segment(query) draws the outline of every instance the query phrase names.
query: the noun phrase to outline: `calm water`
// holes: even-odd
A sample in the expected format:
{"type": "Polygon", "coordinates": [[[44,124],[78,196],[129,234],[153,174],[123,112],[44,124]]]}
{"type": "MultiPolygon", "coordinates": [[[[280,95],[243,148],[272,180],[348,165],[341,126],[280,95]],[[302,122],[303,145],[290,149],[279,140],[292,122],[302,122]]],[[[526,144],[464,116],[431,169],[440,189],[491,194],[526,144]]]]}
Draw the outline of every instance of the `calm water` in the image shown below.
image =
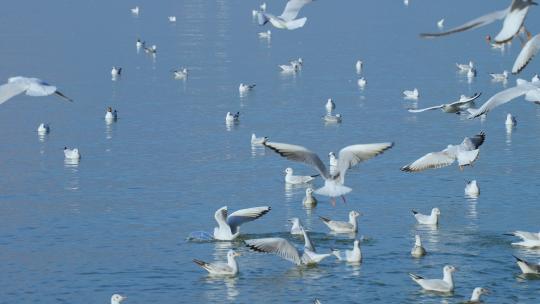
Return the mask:
{"type": "MultiPolygon", "coordinates": [[[[417,33],[436,29],[436,21],[445,16],[448,27],[507,5],[509,1],[414,1],[406,8],[401,1],[340,1],[344,7],[335,7],[332,1],[316,1],[300,13],[309,18],[304,29],[289,32],[272,29],[271,42],[259,39],[256,33],[265,29],[255,25],[250,15],[258,1],[83,1],[20,1],[6,3],[0,11],[0,80],[17,75],[38,76],[55,84],[76,102],[70,105],[52,97],[38,98],[20,96],[0,107],[0,176],[0,303],[107,303],[114,292],[129,295],[128,303],[309,303],[317,296],[325,303],[455,303],[466,300],[476,285],[493,291],[485,300],[490,303],[539,303],[540,280],[523,280],[511,254],[539,261],[540,251],[513,249],[505,232],[517,229],[539,231],[538,213],[540,108],[520,100],[494,110],[484,122],[436,112],[410,114],[406,108],[429,106],[454,100],[461,94],[483,93],[480,104],[504,86],[490,81],[488,73],[510,68],[520,48],[518,41],[503,53],[486,46],[484,35],[496,34],[501,24],[439,40],[419,40],[417,33]],[[353,236],[332,236],[317,216],[345,218],[351,209],[362,211],[359,234],[369,239],[363,244],[364,263],[358,268],[328,259],[317,267],[299,268],[275,256],[249,252],[241,242],[193,243],[184,241],[191,231],[214,229],[213,211],[226,204],[231,210],[268,204],[273,210],[263,218],[243,227],[244,238],[283,236],[300,245],[302,241],[288,236],[286,219],[297,215],[309,229],[320,251],[351,247],[353,236]],[[252,131],[278,141],[302,144],[323,155],[349,144],[395,140],[395,148],[349,172],[347,184],[353,188],[346,203],[332,207],[323,196],[316,209],[304,210],[301,203],[305,188],[285,189],[282,171],[290,165],[299,173],[314,174],[312,169],[282,159],[268,150],[251,148],[249,138],[252,131]],[[478,162],[461,173],[456,166],[415,174],[402,173],[399,168],[427,152],[439,150],[481,130],[488,134],[478,162]],[[441,277],[444,264],[457,266],[455,296],[443,297],[424,292],[406,276],[409,271],[431,278],[441,277]],[[240,252],[241,275],[233,279],[211,279],[191,259],[222,260],[230,247],[240,252]],[[443,211],[439,230],[416,226],[410,208],[426,212],[437,206],[443,211]],[[327,126],[320,120],[327,97],[333,97],[345,119],[340,126],[327,126]],[[301,56],[305,68],[295,76],[281,76],[276,65],[301,56]],[[454,63],[476,61],[479,75],[471,84],[455,70],[454,63]],[[64,164],[62,147],[78,146],[83,157],[79,165],[64,164]],[[408,253],[418,232],[429,254],[421,260],[412,259],[408,253]],[[466,180],[478,179],[482,195],[474,201],[462,196],[466,180]],[[134,48],[137,36],[159,47],[155,60],[134,48]],[[366,90],[359,91],[353,64],[360,58],[365,62],[366,90]],[[241,111],[241,123],[230,130],[223,124],[226,111],[241,111]],[[192,72],[186,81],[172,80],[170,69],[186,65],[192,72]],[[120,120],[107,126],[102,118],[108,105],[118,108],[120,120]],[[402,100],[401,90],[419,88],[421,96],[417,104],[402,100]],[[518,127],[507,135],[503,121],[509,110],[518,118],[518,127]],[[239,82],[258,83],[254,92],[241,99],[237,90],[239,82]],[[40,121],[50,122],[52,132],[41,141],[35,131],[40,121]],[[123,66],[124,74],[118,82],[110,81],[111,65],[123,66]],[[141,15],[133,18],[128,9],[139,4],[141,15]],[[166,21],[168,15],[177,15],[176,25],[166,21]]],[[[534,34],[540,29],[539,8],[533,8],[526,23],[534,34]]],[[[268,1],[268,11],[280,13],[285,1],[268,1]]],[[[540,64],[534,60],[521,76],[530,78],[540,64]]]]}

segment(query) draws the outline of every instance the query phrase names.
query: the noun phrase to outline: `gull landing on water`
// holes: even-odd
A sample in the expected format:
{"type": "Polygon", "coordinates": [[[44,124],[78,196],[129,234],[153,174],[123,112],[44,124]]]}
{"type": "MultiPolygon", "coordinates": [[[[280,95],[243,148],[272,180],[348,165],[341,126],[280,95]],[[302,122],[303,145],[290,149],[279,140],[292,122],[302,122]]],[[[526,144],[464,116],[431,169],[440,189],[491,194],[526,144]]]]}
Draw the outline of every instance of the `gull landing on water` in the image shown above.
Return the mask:
{"type": "Polygon", "coordinates": [[[409,274],[412,280],[416,282],[419,285],[425,290],[429,291],[444,292],[452,292],[454,289],[454,285],[453,280],[452,273],[456,271],[455,267],[448,265],[443,268],[443,279],[424,279],[423,277],[410,273],[409,274]]]}
{"type": "Polygon", "coordinates": [[[127,296],[125,296],[118,294],[113,294],[110,301],[111,304],[119,304],[126,299],[127,299],[127,296]]]}
{"type": "Polygon", "coordinates": [[[272,207],[266,206],[256,207],[238,210],[228,215],[228,210],[226,205],[215,212],[214,217],[219,227],[215,227],[213,237],[217,240],[230,241],[236,239],[240,233],[240,225],[253,221],[261,217],[270,211],[272,207]]]}
{"type": "Polygon", "coordinates": [[[354,210],[349,212],[349,222],[341,221],[335,221],[325,217],[319,217],[328,228],[332,231],[338,233],[355,233],[358,231],[357,218],[362,214],[354,210]]]}
{"type": "Polygon", "coordinates": [[[68,101],[72,102],[73,100],[69,98],[59,91],[58,91],[56,86],[51,85],[37,78],[30,78],[19,76],[9,78],[7,83],[0,86],[0,104],[1,104],[12,98],[17,95],[24,93],[29,96],[46,96],[54,94],[68,101]]]}
{"type": "Polygon", "coordinates": [[[194,264],[195,263],[204,269],[209,272],[210,275],[221,276],[235,276],[238,274],[239,270],[238,264],[235,258],[241,255],[233,250],[229,250],[227,254],[227,263],[208,263],[197,259],[193,259],[194,264]]]}
{"type": "Polygon", "coordinates": [[[438,225],[439,218],[441,213],[439,209],[437,208],[433,208],[430,215],[425,215],[413,210],[412,211],[413,214],[419,224],[428,225],[438,225]]]}
{"type": "Polygon", "coordinates": [[[280,16],[276,16],[263,11],[259,11],[257,15],[259,25],[264,25],[269,22],[275,27],[281,29],[285,29],[292,30],[297,29],[303,27],[307,19],[306,17],[298,19],[295,19],[303,6],[313,1],[314,0],[289,0],[286,5],[284,10],[280,16]]]}
{"type": "Polygon", "coordinates": [[[523,25],[530,6],[538,4],[530,0],[513,0],[508,8],[499,11],[493,12],[470,21],[460,26],[456,27],[444,32],[436,33],[423,33],[419,36],[426,38],[431,38],[443,36],[476,28],[489,24],[497,20],[504,20],[502,28],[498,34],[496,35],[494,39],[496,43],[504,43],[509,41],[518,34],[523,25]]]}
{"type": "Polygon", "coordinates": [[[468,97],[464,95],[461,95],[459,100],[454,102],[426,108],[422,109],[409,109],[408,111],[412,113],[418,113],[430,110],[440,109],[446,113],[453,113],[460,114],[460,112],[470,107],[470,106],[477,98],[481,96],[481,93],[475,93],[472,97],[468,97]]]}

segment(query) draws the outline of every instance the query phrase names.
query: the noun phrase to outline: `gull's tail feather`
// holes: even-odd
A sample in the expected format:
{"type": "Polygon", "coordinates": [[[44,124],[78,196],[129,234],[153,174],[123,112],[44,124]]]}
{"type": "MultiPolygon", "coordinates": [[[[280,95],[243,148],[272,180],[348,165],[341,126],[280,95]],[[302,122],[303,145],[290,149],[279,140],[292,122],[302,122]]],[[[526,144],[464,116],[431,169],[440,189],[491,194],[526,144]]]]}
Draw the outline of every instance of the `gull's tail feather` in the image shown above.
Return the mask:
{"type": "Polygon", "coordinates": [[[297,29],[303,27],[306,21],[307,21],[307,17],[302,17],[304,18],[297,19],[290,21],[289,20],[286,24],[288,30],[292,30],[297,29]]]}
{"type": "Polygon", "coordinates": [[[195,259],[193,259],[193,262],[200,266],[204,268],[207,264],[207,263],[201,260],[195,259]]]}
{"type": "Polygon", "coordinates": [[[321,216],[319,216],[319,217],[322,221],[326,223],[332,220],[329,220],[331,219],[321,216]]]}
{"type": "Polygon", "coordinates": [[[409,276],[410,276],[412,280],[417,281],[421,279],[423,279],[423,277],[410,273],[409,272],[409,276]]]}

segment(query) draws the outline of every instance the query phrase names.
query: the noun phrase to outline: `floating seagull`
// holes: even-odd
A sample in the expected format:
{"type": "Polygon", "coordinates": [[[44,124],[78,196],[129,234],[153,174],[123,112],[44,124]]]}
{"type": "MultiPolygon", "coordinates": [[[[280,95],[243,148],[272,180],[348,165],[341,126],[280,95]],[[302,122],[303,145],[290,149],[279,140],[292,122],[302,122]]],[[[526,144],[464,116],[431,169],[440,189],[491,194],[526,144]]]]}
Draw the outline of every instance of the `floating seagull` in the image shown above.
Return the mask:
{"type": "Polygon", "coordinates": [[[358,79],[357,83],[360,88],[364,88],[366,86],[367,82],[363,76],[362,78],[358,79]]]}
{"type": "Polygon", "coordinates": [[[182,69],[172,71],[175,79],[186,79],[188,75],[188,69],[186,68],[180,68],[182,69]]]}
{"type": "Polygon", "coordinates": [[[474,100],[481,96],[481,93],[475,93],[472,97],[468,97],[462,94],[459,100],[451,103],[439,105],[422,109],[409,109],[408,111],[412,113],[417,113],[426,111],[431,110],[440,109],[446,113],[455,113],[460,114],[461,111],[468,108],[474,100]]]}
{"type": "Polygon", "coordinates": [[[411,91],[412,90],[407,90],[403,91],[403,95],[408,99],[418,99],[419,95],[418,89],[416,87],[415,89],[411,91]]]}
{"type": "Polygon", "coordinates": [[[250,91],[255,88],[256,85],[254,84],[249,85],[242,83],[240,83],[239,88],[239,92],[242,94],[246,93],[250,91]]]}
{"type": "Polygon", "coordinates": [[[77,148],[71,149],[64,147],[64,154],[66,159],[77,160],[81,158],[81,156],[78,149],[77,148]]]}
{"type": "Polygon", "coordinates": [[[354,210],[349,212],[349,222],[341,221],[335,221],[325,217],[319,217],[323,222],[331,231],[339,233],[356,233],[358,229],[357,224],[357,218],[362,214],[354,210]]]}
{"type": "Polygon", "coordinates": [[[529,6],[537,4],[531,0],[513,0],[510,6],[503,10],[493,12],[470,21],[460,26],[456,27],[444,32],[436,33],[424,33],[420,34],[421,37],[428,38],[443,36],[476,28],[489,24],[495,21],[504,19],[501,31],[496,35],[494,39],[496,43],[504,43],[510,41],[514,36],[518,34],[523,24],[528,12],[529,6]]]}
{"type": "Polygon", "coordinates": [[[470,68],[467,72],[467,77],[470,79],[474,78],[476,75],[476,71],[473,67],[471,70],[470,68]]]}
{"type": "Polygon", "coordinates": [[[265,2],[264,2],[260,5],[260,9],[263,11],[266,11],[267,6],[265,2]]]}
{"type": "Polygon", "coordinates": [[[140,40],[141,39],[137,39],[136,44],[136,46],[137,50],[138,50],[143,47],[145,47],[145,42],[140,40]]]}
{"type": "Polygon", "coordinates": [[[345,175],[348,169],[360,163],[376,156],[382,153],[393,146],[393,143],[380,143],[352,145],[341,149],[339,153],[338,170],[337,174],[331,174],[327,169],[322,161],[316,154],[301,146],[274,142],[266,142],[264,145],[287,159],[304,163],[310,165],[316,169],[324,179],[325,183],[324,187],[317,189],[315,193],[321,195],[333,197],[338,197],[349,193],[352,189],[343,185],[345,179],[345,175]]]}
{"type": "Polygon", "coordinates": [[[507,70],[504,70],[503,73],[490,73],[491,78],[492,76],[492,81],[496,81],[499,82],[503,81],[507,81],[508,77],[509,74],[507,70]]]}
{"type": "Polygon", "coordinates": [[[314,190],[310,187],[306,189],[305,196],[302,201],[303,205],[306,207],[313,207],[317,205],[317,200],[313,195],[314,190]]]}
{"type": "Polygon", "coordinates": [[[528,41],[524,46],[518,55],[516,59],[512,68],[512,73],[517,74],[521,72],[533,58],[538,52],[540,48],[540,34],[537,34],[528,41]]]}
{"type": "Polygon", "coordinates": [[[123,68],[119,67],[113,66],[111,72],[111,76],[114,78],[121,75],[122,69],[123,68]]]}
{"type": "Polygon", "coordinates": [[[473,291],[470,299],[468,303],[481,303],[481,295],[488,294],[489,292],[488,290],[480,287],[476,287],[473,291]]]}
{"type": "Polygon", "coordinates": [[[140,10],[138,6],[135,7],[130,9],[132,14],[137,15],[139,15],[140,10]]]}
{"type": "Polygon", "coordinates": [[[263,145],[268,139],[268,137],[256,137],[255,133],[252,133],[251,140],[251,144],[254,145],[263,145]]]}
{"type": "Polygon", "coordinates": [[[415,235],[415,242],[414,246],[411,250],[411,255],[416,258],[419,258],[425,255],[426,255],[426,251],[424,247],[422,245],[421,240],[419,235],[415,235]]]}
{"type": "Polygon", "coordinates": [[[234,114],[230,113],[232,112],[227,112],[226,117],[225,119],[226,123],[232,123],[239,122],[239,118],[240,114],[241,113],[237,112],[234,114]]]}
{"type": "Polygon", "coordinates": [[[303,60],[300,56],[300,58],[292,60],[289,62],[293,67],[294,65],[297,69],[301,69],[301,68],[303,65],[303,60]]]}
{"type": "Polygon", "coordinates": [[[72,102],[73,100],[69,98],[59,91],[58,91],[56,86],[51,85],[37,78],[30,78],[19,76],[9,78],[7,83],[0,85],[0,104],[1,104],[12,98],[17,95],[24,93],[29,96],[46,96],[54,94],[68,101],[72,102]]]}
{"type": "Polygon", "coordinates": [[[355,65],[356,70],[357,74],[360,74],[362,72],[363,66],[363,62],[360,60],[358,60],[355,65]]]}
{"type": "Polygon", "coordinates": [[[46,134],[50,132],[50,128],[48,124],[46,123],[42,123],[38,126],[37,131],[40,134],[46,134]]]}
{"type": "Polygon", "coordinates": [[[528,262],[525,260],[514,256],[515,259],[517,264],[521,270],[523,274],[533,274],[540,275],[540,264],[535,264],[528,262]]]}
{"type": "Polygon", "coordinates": [[[119,294],[113,294],[111,298],[111,304],[119,304],[126,299],[127,299],[127,296],[123,296],[119,294]]]}
{"type": "Polygon", "coordinates": [[[169,16],[168,18],[169,22],[173,23],[176,22],[176,16],[169,16]]]}
{"type": "Polygon", "coordinates": [[[511,245],[516,246],[518,246],[530,248],[535,248],[540,247],[540,233],[536,233],[523,231],[515,231],[509,234],[510,235],[515,236],[520,238],[523,240],[520,242],[516,242],[511,244],[511,245]]]}
{"type": "Polygon", "coordinates": [[[441,213],[439,209],[437,208],[433,208],[430,215],[425,215],[413,210],[412,211],[413,214],[419,224],[428,225],[438,225],[439,217],[441,213]]]}
{"type": "Polygon", "coordinates": [[[336,106],[333,100],[331,99],[333,98],[328,98],[327,102],[325,106],[326,109],[329,113],[336,108],[336,106]]]}
{"type": "Polygon", "coordinates": [[[437,22],[437,26],[438,28],[442,28],[444,27],[444,23],[445,19],[443,19],[445,18],[441,19],[437,22]]]}
{"type": "Polygon", "coordinates": [[[233,250],[229,250],[227,254],[227,263],[208,263],[197,259],[193,259],[193,263],[194,262],[201,267],[209,272],[210,275],[221,276],[235,276],[238,274],[239,270],[238,264],[235,258],[241,255],[233,250]]]}
{"type": "Polygon", "coordinates": [[[276,237],[274,238],[266,238],[245,240],[246,246],[255,251],[275,254],[297,265],[310,265],[317,264],[327,257],[331,256],[333,254],[317,254],[314,245],[311,241],[305,230],[301,228],[305,239],[304,250],[300,251],[288,241],[285,239],[276,237]]]}
{"type": "Polygon", "coordinates": [[[303,235],[303,230],[302,232],[303,227],[299,218],[295,217],[288,220],[292,225],[290,232],[293,235],[303,235]]]}
{"type": "Polygon", "coordinates": [[[479,188],[476,180],[474,180],[467,182],[467,183],[464,191],[467,196],[475,197],[479,196],[480,192],[480,190],[479,188]]]}
{"type": "Polygon", "coordinates": [[[105,116],[105,120],[108,120],[112,121],[113,120],[117,120],[117,110],[113,110],[112,107],[108,107],[105,116]]]}
{"type": "Polygon", "coordinates": [[[505,121],[505,125],[508,126],[512,127],[517,125],[517,122],[514,116],[513,117],[511,113],[509,113],[508,112],[507,117],[505,121]]]}
{"type": "Polygon", "coordinates": [[[449,265],[445,265],[443,269],[443,275],[444,273],[443,279],[424,279],[423,277],[410,273],[409,274],[413,281],[414,281],[419,285],[425,290],[430,291],[443,292],[447,293],[448,292],[453,292],[454,288],[453,278],[452,277],[452,273],[456,271],[455,267],[449,265]]]}
{"type": "Polygon", "coordinates": [[[292,73],[297,71],[300,69],[296,66],[291,64],[287,65],[279,65],[280,68],[282,72],[287,73],[292,73]]]}
{"type": "MultiPolygon", "coordinates": [[[[308,183],[315,179],[318,175],[308,176],[293,175],[294,172],[292,168],[289,167],[284,171],[286,175],[285,176],[285,181],[286,183],[295,185],[308,183]]],[[[262,144],[266,146],[266,142],[262,144]]]]}
{"type": "Polygon", "coordinates": [[[471,119],[477,117],[490,111],[496,107],[506,103],[520,96],[525,95],[525,100],[530,101],[535,103],[540,101],[540,82],[529,82],[525,80],[521,79],[516,79],[516,86],[504,90],[497,93],[490,98],[479,108],[471,112],[468,118],[471,119]]]}
{"type": "Polygon", "coordinates": [[[149,54],[155,55],[157,52],[157,46],[155,45],[150,46],[152,47],[144,47],[145,52],[149,54]]]}
{"type": "Polygon", "coordinates": [[[258,11],[258,19],[259,25],[265,25],[268,21],[275,27],[281,29],[285,29],[292,30],[297,29],[303,27],[307,19],[306,17],[298,19],[295,19],[303,6],[313,1],[314,0],[289,0],[283,12],[280,16],[275,16],[271,14],[268,14],[263,11],[258,11]]]}
{"type": "Polygon", "coordinates": [[[480,132],[480,133],[471,137],[472,138],[466,137],[460,145],[448,145],[446,149],[438,152],[431,152],[423,156],[412,163],[401,168],[402,171],[409,172],[417,172],[429,169],[435,169],[445,167],[451,165],[457,160],[460,169],[463,169],[464,166],[471,165],[476,161],[479,155],[479,148],[483,143],[485,139],[485,132],[480,132]]]}
{"type": "Polygon", "coordinates": [[[459,71],[463,72],[467,72],[472,69],[474,69],[474,63],[471,61],[470,60],[468,64],[462,64],[456,63],[456,67],[457,67],[459,71]]]}
{"type": "Polygon", "coordinates": [[[258,34],[259,38],[268,39],[272,38],[271,37],[271,32],[272,31],[268,30],[265,32],[259,32],[258,34]]]}
{"type": "Polygon", "coordinates": [[[359,244],[359,240],[355,240],[353,244],[353,249],[351,250],[345,250],[345,255],[343,256],[341,255],[340,250],[334,249],[332,249],[332,254],[340,261],[345,261],[349,263],[361,263],[362,261],[362,255],[361,250],[359,244]]]}
{"type": "Polygon", "coordinates": [[[329,113],[328,113],[322,117],[323,120],[328,123],[341,123],[342,121],[342,116],[341,114],[337,114],[333,115],[329,113]]]}
{"type": "Polygon", "coordinates": [[[219,226],[214,228],[214,240],[231,241],[238,237],[240,233],[240,226],[245,223],[253,221],[261,217],[270,211],[272,207],[266,206],[256,207],[238,210],[228,215],[227,205],[219,209],[215,212],[214,217],[219,226]]]}

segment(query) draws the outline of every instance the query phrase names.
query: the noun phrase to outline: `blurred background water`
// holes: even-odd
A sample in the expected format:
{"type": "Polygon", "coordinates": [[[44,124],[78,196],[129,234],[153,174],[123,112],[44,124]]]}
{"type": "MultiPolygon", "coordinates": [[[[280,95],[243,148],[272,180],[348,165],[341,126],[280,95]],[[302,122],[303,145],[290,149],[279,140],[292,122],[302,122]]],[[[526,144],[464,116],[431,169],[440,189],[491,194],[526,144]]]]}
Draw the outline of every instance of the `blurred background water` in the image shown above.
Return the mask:
{"type": "MultiPolygon", "coordinates": [[[[518,39],[503,52],[490,49],[483,37],[497,33],[501,23],[442,39],[421,40],[419,32],[437,31],[436,22],[444,17],[447,28],[488,12],[505,8],[510,1],[412,1],[407,7],[400,1],[317,1],[305,7],[299,15],[309,17],[305,27],[292,32],[257,26],[250,14],[260,2],[215,0],[59,1],[23,0],[4,4],[0,14],[0,79],[18,75],[39,77],[56,85],[76,102],[68,104],[53,97],[37,98],[18,96],[0,108],[0,228],[0,303],[106,303],[114,292],[129,295],[128,303],[310,303],[316,296],[326,303],[456,303],[468,299],[475,286],[490,288],[489,303],[538,303],[540,280],[523,280],[511,254],[539,261],[540,251],[512,248],[505,232],[516,230],[539,231],[538,201],[540,108],[521,99],[494,110],[484,122],[438,111],[416,114],[408,113],[406,108],[430,106],[459,99],[459,95],[483,92],[479,105],[505,85],[491,82],[488,73],[509,70],[521,47],[518,39]],[[226,204],[232,210],[261,205],[272,205],[272,212],[242,228],[244,239],[277,235],[291,239],[300,246],[302,241],[288,236],[287,218],[300,217],[321,251],[351,247],[354,236],[332,236],[317,216],[345,219],[350,210],[361,210],[359,234],[368,238],[362,245],[364,264],[356,267],[328,259],[317,267],[299,268],[277,257],[249,252],[241,242],[193,243],[185,240],[191,231],[214,229],[213,211],[226,204]],[[348,172],[347,184],[353,188],[345,205],[340,201],[334,208],[324,196],[314,210],[305,210],[301,203],[305,187],[285,188],[282,171],[289,166],[301,174],[315,174],[311,168],[284,160],[270,151],[250,147],[251,132],[279,141],[303,145],[324,156],[349,144],[394,141],[396,147],[348,172]],[[414,174],[403,173],[398,168],[431,151],[438,151],[482,130],[488,135],[476,164],[460,172],[456,166],[414,174]],[[457,266],[455,296],[443,297],[424,292],[406,276],[409,271],[430,278],[441,277],[444,264],[457,266]],[[239,277],[228,279],[209,278],[191,259],[223,260],[230,247],[242,253],[239,277]],[[438,206],[443,214],[438,230],[415,225],[410,208],[426,213],[438,206]],[[323,124],[324,104],[329,96],[335,100],[344,122],[338,126],[323,124]],[[479,75],[470,83],[456,71],[455,63],[476,62],[479,75]],[[295,75],[281,75],[277,66],[302,56],[305,68],[295,75]],[[421,235],[429,255],[417,261],[409,257],[415,234],[421,235]],[[64,163],[63,146],[78,146],[83,156],[79,164],[64,163]],[[462,192],[467,180],[477,179],[482,192],[478,199],[466,199],[462,192]],[[159,47],[156,58],[135,50],[137,37],[159,47]],[[363,60],[367,88],[359,90],[354,65],[357,59],[363,60]],[[241,112],[241,123],[229,129],[224,123],[225,112],[241,112]],[[103,116],[108,105],[119,110],[118,122],[106,125],[103,116]],[[403,100],[401,91],[418,87],[421,96],[416,103],[403,100]],[[510,134],[505,131],[504,118],[509,111],[517,117],[518,125],[510,134]],[[173,80],[171,69],[186,66],[191,72],[185,81],[173,80]],[[240,82],[257,84],[256,90],[241,98],[237,90],[240,82]],[[50,122],[51,133],[41,139],[35,131],[40,122],[50,122]],[[111,66],[123,66],[123,76],[111,82],[111,66]],[[258,39],[257,32],[272,29],[271,40],[258,39]],[[139,4],[141,13],[135,18],[128,9],[139,4]],[[178,16],[176,24],[167,22],[170,15],[178,16]]],[[[539,9],[533,6],[525,25],[535,34],[540,28],[539,9]]],[[[267,1],[269,12],[280,13],[286,1],[267,1]]],[[[528,79],[539,69],[534,60],[521,75],[528,79]]]]}

